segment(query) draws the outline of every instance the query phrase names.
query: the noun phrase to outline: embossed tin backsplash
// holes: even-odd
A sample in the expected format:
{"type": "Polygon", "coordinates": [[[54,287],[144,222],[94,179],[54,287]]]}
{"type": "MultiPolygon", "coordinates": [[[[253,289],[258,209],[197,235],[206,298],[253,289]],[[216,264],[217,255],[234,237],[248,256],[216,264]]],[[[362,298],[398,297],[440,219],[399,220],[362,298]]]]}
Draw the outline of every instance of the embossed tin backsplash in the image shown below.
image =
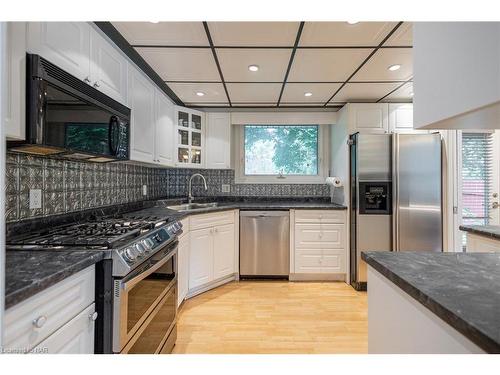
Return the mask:
{"type": "Polygon", "coordinates": [[[86,209],[151,199],[187,196],[187,182],[192,173],[202,173],[207,179],[208,191],[204,190],[200,179],[193,180],[193,196],[258,196],[275,197],[295,196],[322,197],[329,196],[329,187],[321,184],[234,184],[234,170],[221,170],[154,168],[126,163],[114,163],[100,164],[45,158],[12,153],[7,153],[6,178],[6,221],[11,222],[37,217],[54,215],[86,209]],[[29,189],[42,189],[42,209],[29,209],[29,189]],[[230,184],[230,193],[222,193],[221,184],[230,184]],[[142,185],[147,185],[147,196],[142,195],[142,185]]]}

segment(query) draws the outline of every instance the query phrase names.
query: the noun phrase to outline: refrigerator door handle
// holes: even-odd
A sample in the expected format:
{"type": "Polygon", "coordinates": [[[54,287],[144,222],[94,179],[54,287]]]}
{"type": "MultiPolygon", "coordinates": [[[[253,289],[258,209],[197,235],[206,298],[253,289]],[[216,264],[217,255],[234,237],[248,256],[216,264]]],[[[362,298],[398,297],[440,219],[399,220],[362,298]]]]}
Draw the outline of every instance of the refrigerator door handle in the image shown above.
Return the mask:
{"type": "Polygon", "coordinates": [[[393,220],[392,225],[392,241],[393,239],[392,251],[399,251],[400,247],[399,230],[399,206],[400,208],[399,194],[399,135],[394,133],[392,141],[392,176],[393,186],[392,190],[393,198],[393,209],[392,216],[393,220]]]}

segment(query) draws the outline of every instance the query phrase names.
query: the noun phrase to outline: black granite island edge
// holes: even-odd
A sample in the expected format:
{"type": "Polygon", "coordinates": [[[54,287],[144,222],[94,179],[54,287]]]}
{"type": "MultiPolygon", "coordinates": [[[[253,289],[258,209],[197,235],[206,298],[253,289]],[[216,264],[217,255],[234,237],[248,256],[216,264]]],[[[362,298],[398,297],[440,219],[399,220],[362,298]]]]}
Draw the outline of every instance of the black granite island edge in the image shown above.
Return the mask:
{"type": "Polygon", "coordinates": [[[500,240],[500,226],[498,225],[460,225],[459,228],[460,230],[485,237],[500,240]]]}
{"type": "Polygon", "coordinates": [[[84,250],[35,250],[31,251],[27,250],[15,250],[6,252],[5,283],[5,309],[8,309],[75,274],[80,271],[101,261],[104,256],[104,252],[100,251],[84,250]]]}
{"type": "MultiPolygon", "coordinates": [[[[417,284],[419,279],[425,280],[422,275],[418,275],[415,280],[411,281],[400,274],[403,270],[396,270],[394,265],[387,262],[387,256],[403,256],[401,264],[407,264],[412,261],[411,257],[416,256],[423,256],[427,257],[438,256],[450,257],[451,258],[459,256],[472,256],[478,258],[482,256],[490,257],[500,262],[500,255],[475,253],[476,254],[452,253],[410,252],[400,253],[372,251],[373,252],[362,252],[361,256],[364,261],[392,282],[401,289],[428,309],[445,322],[462,334],[479,347],[489,353],[500,354],[500,320],[493,322],[493,326],[485,327],[484,324],[481,328],[470,319],[464,316],[445,303],[434,296],[427,290],[417,284]]],[[[497,289],[495,285],[487,285],[491,290],[497,289]]],[[[500,273],[498,276],[500,282],[500,273]]]]}

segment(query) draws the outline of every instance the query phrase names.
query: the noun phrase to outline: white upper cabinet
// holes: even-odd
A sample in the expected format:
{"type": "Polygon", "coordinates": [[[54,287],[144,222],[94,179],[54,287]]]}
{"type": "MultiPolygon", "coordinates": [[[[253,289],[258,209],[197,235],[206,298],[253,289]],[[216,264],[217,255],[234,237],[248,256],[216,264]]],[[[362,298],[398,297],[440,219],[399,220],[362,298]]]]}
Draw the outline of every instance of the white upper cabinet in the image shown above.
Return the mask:
{"type": "Polygon", "coordinates": [[[388,103],[348,103],[348,116],[349,130],[350,134],[358,132],[367,133],[386,133],[389,131],[388,124],[388,103]]]}
{"type": "Polygon", "coordinates": [[[90,41],[91,27],[88,23],[80,22],[30,22],[28,25],[28,52],[38,54],[69,73],[82,80],[91,83],[90,72],[90,41]]]}
{"type": "Polygon", "coordinates": [[[3,114],[4,118],[5,130],[7,138],[14,140],[25,140],[25,127],[26,76],[26,28],[26,23],[22,22],[7,22],[6,51],[6,57],[5,61],[6,65],[5,83],[6,87],[5,105],[3,114]]]}
{"type": "Polygon", "coordinates": [[[176,165],[180,167],[195,168],[203,167],[205,163],[205,121],[205,114],[202,112],[182,107],[177,106],[175,111],[176,113],[176,144],[176,165]]]}
{"type": "Polygon", "coordinates": [[[414,88],[414,128],[447,129],[475,129],[500,128],[500,22],[417,22],[413,24],[414,88]]]}
{"type": "Polygon", "coordinates": [[[91,29],[91,57],[90,74],[91,84],[97,89],[121,103],[127,103],[127,61],[116,48],[96,32],[98,31],[91,29]]]}
{"type": "Polygon", "coordinates": [[[226,169],[230,168],[230,157],[231,151],[230,146],[231,130],[230,113],[207,113],[206,140],[206,167],[214,169],[226,169]]]}
{"type": "Polygon", "coordinates": [[[131,110],[131,119],[130,123],[131,129],[131,138],[130,159],[137,161],[149,163],[153,163],[155,159],[155,115],[154,111],[155,95],[155,87],[131,64],[129,64],[128,91],[128,95],[129,99],[128,103],[131,110]]]}
{"type": "Polygon", "coordinates": [[[174,135],[174,117],[175,115],[173,103],[160,90],[156,89],[156,100],[155,104],[156,120],[155,151],[155,162],[159,163],[165,166],[172,166],[175,164],[174,157],[175,140],[174,135]]]}

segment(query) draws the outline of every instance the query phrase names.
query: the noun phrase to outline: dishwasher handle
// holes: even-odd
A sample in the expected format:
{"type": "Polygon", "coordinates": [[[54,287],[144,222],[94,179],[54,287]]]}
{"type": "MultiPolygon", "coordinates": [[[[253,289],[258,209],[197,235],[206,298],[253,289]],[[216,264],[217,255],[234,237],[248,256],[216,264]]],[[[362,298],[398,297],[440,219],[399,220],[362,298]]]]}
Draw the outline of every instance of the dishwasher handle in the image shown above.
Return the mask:
{"type": "Polygon", "coordinates": [[[271,217],[289,217],[289,211],[240,211],[240,217],[258,218],[271,217]]]}

